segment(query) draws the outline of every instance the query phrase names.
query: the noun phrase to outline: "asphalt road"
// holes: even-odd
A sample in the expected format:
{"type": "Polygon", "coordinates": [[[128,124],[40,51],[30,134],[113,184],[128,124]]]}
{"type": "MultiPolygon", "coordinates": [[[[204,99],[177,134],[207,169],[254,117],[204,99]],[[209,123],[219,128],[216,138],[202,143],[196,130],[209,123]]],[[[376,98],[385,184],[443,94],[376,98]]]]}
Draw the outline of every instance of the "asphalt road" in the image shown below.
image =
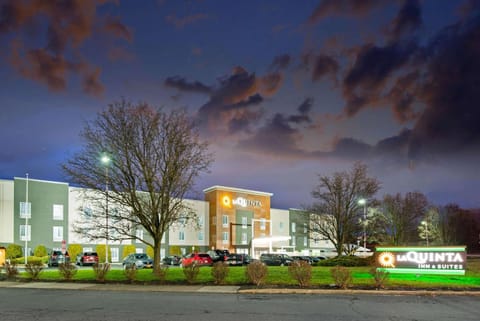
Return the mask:
{"type": "Polygon", "coordinates": [[[87,321],[93,320],[140,321],[160,320],[164,321],[177,320],[213,321],[238,320],[244,321],[257,320],[267,321],[336,320],[346,321],[351,320],[385,321],[390,320],[442,321],[447,320],[478,321],[480,317],[480,307],[478,297],[462,296],[412,296],[360,295],[280,295],[197,293],[182,293],[80,290],[28,289],[0,288],[0,321],[50,320],[87,321]]]}

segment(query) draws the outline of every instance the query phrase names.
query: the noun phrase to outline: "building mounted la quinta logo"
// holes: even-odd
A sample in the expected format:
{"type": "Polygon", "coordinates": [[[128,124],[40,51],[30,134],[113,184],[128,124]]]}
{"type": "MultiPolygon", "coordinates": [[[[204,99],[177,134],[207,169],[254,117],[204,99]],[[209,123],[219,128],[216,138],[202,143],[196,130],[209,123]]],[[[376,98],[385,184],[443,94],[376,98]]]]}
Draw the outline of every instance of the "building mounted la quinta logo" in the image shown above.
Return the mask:
{"type": "Polygon", "coordinates": [[[460,275],[465,275],[466,259],[465,245],[458,247],[378,247],[376,250],[377,257],[376,261],[377,265],[377,270],[387,271],[393,273],[414,273],[460,275]]]}
{"type": "Polygon", "coordinates": [[[260,207],[262,206],[262,202],[258,200],[253,200],[242,197],[236,197],[236,198],[232,200],[229,196],[225,196],[222,198],[222,202],[225,207],[229,207],[229,209],[232,205],[236,205],[242,207],[249,207],[247,206],[256,207],[260,207]]]}

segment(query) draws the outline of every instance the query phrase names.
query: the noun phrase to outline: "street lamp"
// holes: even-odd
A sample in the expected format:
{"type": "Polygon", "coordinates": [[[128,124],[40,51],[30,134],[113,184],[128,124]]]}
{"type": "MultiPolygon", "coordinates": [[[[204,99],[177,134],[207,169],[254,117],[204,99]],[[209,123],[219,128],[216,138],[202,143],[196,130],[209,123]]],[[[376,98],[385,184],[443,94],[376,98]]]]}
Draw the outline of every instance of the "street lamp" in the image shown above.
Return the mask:
{"type": "Polygon", "coordinates": [[[423,221],[420,223],[424,226],[425,230],[426,244],[428,248],[429,245],[428,230],[428,223],[427,221],[423,221]]]}
{"type": "Polygon", "coordinates": [[[25,266],[28,262],[28,237],[29,235],[28,230],[29,232],[28,223],[28,216],[31,215],[31,208],[29,207],[28,192],[29,175],[30,174],[26,173],[26,199],[24,208],[25,220],[25,226],[24,230],[25,240],[25,251],[24,260],[25,266]]]}
{"type": "Polygon", "coordinates": [[[362,198],[358,200],[358,204],[363,206],[364,211],[363,216],[363,244],[364,250],[363,248],[364,252],[366,248],[366,241],[367,239],[366,234],[366,230],[367,210],[366,206],[367,204],[367,200],[362,198]]]}
{"type": "Polygon", "coordinates": [[[106,202],[105,207],[106,225],[105,246],[105,263],[108,264],[108,241],[109,237],[108,230],[109,226],[108,222],[109,216],[108,210],[109,202],[109,195],[108,191],[109,179],[108,172],[109,164],[111,160],[107,155],[103,155],[101,159],[102,164],[106,165],[105,166],[105,194],[106,202]]]}

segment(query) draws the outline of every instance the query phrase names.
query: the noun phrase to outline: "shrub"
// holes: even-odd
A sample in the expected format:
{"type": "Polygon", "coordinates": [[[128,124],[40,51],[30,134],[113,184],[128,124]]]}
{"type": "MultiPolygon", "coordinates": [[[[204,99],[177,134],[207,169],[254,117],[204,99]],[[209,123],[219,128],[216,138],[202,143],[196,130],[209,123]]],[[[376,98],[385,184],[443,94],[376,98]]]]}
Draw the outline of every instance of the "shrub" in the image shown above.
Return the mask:
{"type": "Polygon", "coordinates": [[[5,268],[6,276],[8,279],[15,278],[19,273],[17,266],[18,265],[14,262],[9,262],[5,263],[5,268]]]}
{"type": "Polygon", "coordinates": [[[73,279],[73,278],[76,274],[78,270],[76,266],[71,262],[67,263],[61,263],[58,265],[58,269],[60,274],[64,279],[68,281],[73,279]]]}
{"type": "Polygon", "coordinates": [[[6,258],[9,259],[13,259],[18,258],[23,256],[23,251],[22,246],[21,246],[17,244],[9,244],[6,249],[6,258]]]}
{"type": "Polygon", "coordinates": [[[222,284],[224,283],[227,276],[228,276],[229,268],[227,263],[223,261],[219,261],[219,262],[214,263],[211,270],[211,274],[214,280],[215,285],[216,284],[222,284]]]}
{"type": "Polygon", "coordinates": [[[136,250],[134,245],[125,245],[124,247],[123,245],[122,255],[123,255],[122,257],[124,258],[130,254],[134,254],[136,250]]]}
{"type": "Polygon", "coordinates": [[[105,282],[106,276],[110,270],[110,264],[106,263],[98,263],[93,265],[93,268],[95,276],[97,282],[105,282]]]}
{"type": "Polygon", "coordinates": [[[131,264],[133,265],[125,265],[124,268],[123,272],[126,278],[131,282],[132,282],[135,280],[137,273],[137,269],[135,264],[131,264]]]}
{"type": "Polygon", "coordinates": [[[79,244],[70,244],[68,247],[68,252],[70,256],[71,260],[76,260],[77,255],[82,253],[83,251],[83,247],[79,244]]]}
{"type": "Polygon", "coordinates": [[[43,257],[48,255],[46,247],[43,245],[38,245],[34,250],[34,256],[37,257],[43,257]]]}
{"type": "Polygon", "coordinates": [[[153,247],[149,246],[147,246],[146,250],[146,254],[152,258],[154,257],[154,251],[153,247]]]}
{"type": "MultiPolygon", "coordinates": [[[[105,263],[106,259],[105,255],[106,253],[104,244],[100,244],[96,246],[96,251],[97,253],[99,258],[99,262],[104,263],[105,263]]],[[[108,257],[109,263],[111,260],[111,249],[109,245],[108,249],[109,253],[108,252],[108,257]]]]}
{"type": "Polygon", "coordinates": [[[374,280],[375,285],[376,289],[384,289],[386,284],[388,281],[390,276],[389,272],[381,270],[376,269],[378,268],[372,267],[370,270],[370,274],[371,274],[374,280]]]}
{"type": "Polygon", "coordinates": [[[176,255],[180,256],[182,255],[181,248],[181,247],[176,245],[172,245],[169,247],[169,251],[170,255],[176,255]]]}
{"type": "Polygon", "coordinates": [[[200,269],[200,267],[195,263],[194,263],[184,266],[183,267],[183,272],[187,282],[190,284],[193,284],[197,279],[200,269]]]}
{"type": "Polygon", "coordinates": [[[288,267],[288,271],[291,277],[292,278],[296,280],[301,287],[305,287],[309,286],[312,278],[312,269],[311,265],[307,262],[302,260],[297,260],[299,261],[295,261],[288,267]]]}
{"type": "Polygon", "coordinates": [[[347,289],[351,284],[352,280],[352,276],[350,271],[348,268],[341,266],[336,266],[331,269],[332,278],[334,279],[335,285],[343,289],[347,289]]]}
{"type": "MultiPolygon", "coordinates": [[[[27,257],[27,263],[39,263],[37,262],[45,263],[45,258],[48,260],[48,257],[43,257],[42,257],[31,256],[27,257]]],[[[9,261],[14,262],[17,264],[22,264],[25,262],[25,258],[24,257],[20,257],[9,261]]]]}
{"type": "Polygon", "coordinates": [[[25,270],[28,276],[33,280],[38,280],[39,278],[39,276],[44,267],[44,264],[40,261],[36,261],[32,262],[28,262],[25,266],[25,270]]]}
{"type": "Polygon", "coordinates": [[[168,270],[169,267],[165,265],[166,266],[160,265],[154,272],[156,276],[162,284],[163,283],[164,283],[166,279],[166,277],[168,270]]]}
{"type": "Polygon", "coordinates": [[[350,267],[363,266],[367,266],[371,265],[371,259],[369,258],[365,258],[354,256],[341,256],[337,257],[319,261],[316,265],[321,266],[339,266],[350,267]]]}
{"type": "Polygon", "coordinates": [[[264,283],[267,277],[268,273],[268,269],[266,265],[259,261],[255,261],[246,266],[246,275],[248,282],[256,285],[257,287],[264,283]]]}

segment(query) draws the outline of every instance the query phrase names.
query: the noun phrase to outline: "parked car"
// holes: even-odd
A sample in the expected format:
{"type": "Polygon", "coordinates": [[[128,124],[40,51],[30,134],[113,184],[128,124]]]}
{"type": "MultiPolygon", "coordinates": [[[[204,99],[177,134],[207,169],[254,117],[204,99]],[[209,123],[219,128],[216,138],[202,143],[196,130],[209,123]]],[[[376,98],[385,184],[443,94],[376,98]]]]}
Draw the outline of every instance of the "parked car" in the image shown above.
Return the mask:
{"type": "Polygon", "coordinates": [[[147,254],[139,253],[134,253],[136,254],[131,254],[127,256],[123,259],[122,265],[124,269],[128,268],[132,268],[134,266],[138,269],[149,268],[153,268],[153,261],[147,254]]]}
{"type": "Polygon", "coordinates": [[[184,267],[188,266],[194,263],[197,265],[204,266],[209,266],[213,264],[213,261],[209,254],[205,253],[193,253],[183,257],[181,262],[181,266],[184,267]]]}
{"type": "Polygon", "coordinates": [[[84,252],[79,254],[78,254],[76,258],[76,265],[80,265],[81,266],[89,264],[89,265],[93,265],[98,263],[99,261],[98,254],[95,252],[84,252]]]}
{"type": "Polygon", "coordinates": [[[323,256],[316,256],[312,257],[312,259],[313,263],[317,263],[322,260],[326,260],[327,258],[323,256]]]}
{"type": "Polygon", "coordinates": [[[251,257],[247,254],[238,254],[234,253],[229,255],[228,256],[226,261],[228,265],[235,266],[249,265],[252,261],[251,257]]]}
{"type": "Polygon", "coordinates": [[[180,265],[181,263],[182,258],[179,256],[174,255],[172,256],[168,256],[162,259],[163,264],[168,265],[180,265]]]}
{"type": "Polygon", "coordinates": [[[48,259],[48,264],[47,262],[48,267],[57,266],[60,264],[67,263],[71,262],[70,261],[70,257],[67,250],[64,255],[62,252],[63,251],[52,251],[48,259]]]}
{"type": "Polygon", "coordinates": [[[273,266],[282,266],[289,265],[294,261],[291,257],[286,254],[267,253],[263,253],[260,257],[260,261],[266,265],[273,266]]]}
{"type": "Polygon", "coordinates": [[[211,258],[214,263],[220,261],[226,261],[228,256],[229,255],[230,255],[229,251],[225,249],[224,250],[216,249],[217,250],[213,250],[207,251],[207,254],[210,255],[211,258]]]}
{"type": "Polygon", "coordinates": [[[307,256],[294,256],[290,257],[294,260],[299,261],[304,261],[308,263],[308,264],[312,264],[313,260],[311,257],[307,256]]]}

